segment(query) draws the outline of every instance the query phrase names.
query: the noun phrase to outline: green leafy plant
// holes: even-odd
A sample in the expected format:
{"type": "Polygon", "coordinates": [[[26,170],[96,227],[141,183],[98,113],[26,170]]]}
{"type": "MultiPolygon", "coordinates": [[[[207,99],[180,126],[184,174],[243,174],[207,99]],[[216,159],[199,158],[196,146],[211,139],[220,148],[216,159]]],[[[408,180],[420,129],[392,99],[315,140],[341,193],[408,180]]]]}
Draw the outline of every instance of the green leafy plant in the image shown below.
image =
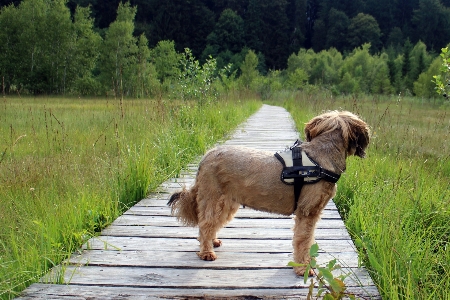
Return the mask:
{"type": "Polygon", "coordinates": [[[201,106],[217,99],[217,95],[212,84],[217,78],[217,65],[216,60],[211,57],[210,56],[202,66],[199,62],[193,55],[192,52],[189,48],[185,48],[185,52],[181,57],[180,61],[181,73],[179,77],[179,87],[176,92],[182,100],[197,100],[198,104],[201,106]]]}
{"type": "Polygon", "coordinates": [[[442,64],[440,70],[442,74],[436,75],[433,76],[434,80],[431,80],[435,83],[436,87],[435,88],[438,94],[448,98],[448,97],[450,90],[450,53],[448,47],[446,47],[441,49],[442,64]]]}
{"type": "Polygon", "coordinates": [[[304,278],[304,283],[306,284],[309,278],[309,273],[311,269],[314,273],[314,277],[310,279],[309,291],[307,298],[309,300],[314,298],[313,293],[316,282],[318,286],[316,298],[322,297],[325,300],[339,300],[345,297],[352,299],[357,299],[354,294],[346,292],[347,288],[344,281],[351,273],[346,273],[336,276],[332,272],[336,270],[340,270],[341,268],[336,259],[331,260],[324,266],[320,266],[317,262],[319,247],[317,243],[316,243],[311,246],[309,253],[312,260],[307,264],[301,264],[290,261],[287,266],[297,267],[306,266],[304,278]]]}

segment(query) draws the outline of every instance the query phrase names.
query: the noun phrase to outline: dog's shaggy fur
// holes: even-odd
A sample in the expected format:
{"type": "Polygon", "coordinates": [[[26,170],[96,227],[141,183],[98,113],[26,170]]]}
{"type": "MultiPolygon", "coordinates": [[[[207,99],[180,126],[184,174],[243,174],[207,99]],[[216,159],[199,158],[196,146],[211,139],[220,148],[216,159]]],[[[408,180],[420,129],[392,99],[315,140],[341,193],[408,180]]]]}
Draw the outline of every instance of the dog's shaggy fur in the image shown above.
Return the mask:
{"type": "MultiPolygon", "coordinates": [[[[294,213],[294,187],[281,182],[280,175],[283,167],[272,152],[260,151],[243,147],[219,146],[207,152],[200,163],[194,187],[173,194],[168,202],[174,215],[187,226],[199,226],[200,252],[196,253],[202,260],[213,260],[217,258],[213,248],[222,244],[215,234],[231,220],[241,204],[254,209],[286,215],[295,214],[293,245],[295,262],[305,264],[310,261],[309,249],[314,242],[314,234],[315,226],[323,209],[336,192],[336,184],[322,180],[313,184],[304,184],[299,197],[297,208],[294,213]]],[[[338,174],[344,173],[346,167],[346,157],[352,155],[364,157],[366,148],[369,143],[369,126],[354,114],[344,111],[331,111],[318,116],[309,121],[305,127],[306,140],[300,147],[316,162],[323,168],[338,174]]],[[[295,272],[299,275],[303,275],[306,267],[296,267],[295,272]]]]}

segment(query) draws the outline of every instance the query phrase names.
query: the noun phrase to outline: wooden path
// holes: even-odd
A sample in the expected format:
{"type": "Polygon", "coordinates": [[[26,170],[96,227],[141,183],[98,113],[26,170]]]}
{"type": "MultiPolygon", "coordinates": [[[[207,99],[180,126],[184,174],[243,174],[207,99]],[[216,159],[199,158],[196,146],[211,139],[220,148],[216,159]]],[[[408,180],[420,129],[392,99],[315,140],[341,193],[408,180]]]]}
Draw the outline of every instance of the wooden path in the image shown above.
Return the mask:
{"type": "MultiPolygon", "coordinates": [[[[196,164],[192,164],[177,178],[170,179],[162,184],[157,192],[142,200],[106,228],[99,237],[93,238],[85,244],[81,253],[74,254],[66,267],[57,268],[38,283],[32,285],[21,294],[21,299],[184,299],[216,299],[220,298],[247,299],[284,299],[288,298],[305,299],[308,292],[307,284],[303,284],[303,278],[297,277],[291,268],[286,266],[292,259],[292,229],[294,222],[292,218],[241,208],[233,221],[218,233],[224,244],[215,250],[219,258],[213,262],[200,261],[195,253],[198,249],[197,228],[182,227],[172,215],[166,204],[171,193],[178,190],[184,185],[189,186],[193,183],[196,171],[196,164]],[[65,284],[46,284],[46,280],[54,278],[58,273],[64,280],[65,284]]],[[[321,251],[317,261],[323,264],[336,257],[342,266],[346,266],[345,273],[352,272],[358,279],[347,278],[348,292],[364,295],[364,299],[381,299],[375,286],[366,270],[358,267],[358,257],[354,246],[333,202],[329,202],[316,229],[316,239],[321,251]]],[[[233,136],[224,144],[243,145],[276,152],[292,144],[298,137],[289,113],[282,108],[264,105],[260,110],[239,127],[233,136]]]]}

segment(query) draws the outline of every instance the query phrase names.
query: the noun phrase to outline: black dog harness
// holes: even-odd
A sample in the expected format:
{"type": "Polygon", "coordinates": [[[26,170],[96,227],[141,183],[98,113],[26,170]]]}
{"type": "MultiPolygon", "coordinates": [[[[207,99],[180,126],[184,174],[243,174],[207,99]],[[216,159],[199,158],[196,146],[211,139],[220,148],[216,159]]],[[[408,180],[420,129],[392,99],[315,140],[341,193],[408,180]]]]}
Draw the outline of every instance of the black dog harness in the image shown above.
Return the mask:
{"type": "Polygon", "coordinates": [[[294,211],[296,210],[299,197],[302,188],[304,184],[310,184],[315,183],[323,179],[329,182],[335,183],[340,179],[340,175],[324,169],[313,160],[299,147],[302,142],[298,140],[288,150],[275,153],[275,157],[282,163],[284,167],[281,173],[281,181],[286,184],[290,185],[294,185],[294,192],[295,200],[294,211]]]}

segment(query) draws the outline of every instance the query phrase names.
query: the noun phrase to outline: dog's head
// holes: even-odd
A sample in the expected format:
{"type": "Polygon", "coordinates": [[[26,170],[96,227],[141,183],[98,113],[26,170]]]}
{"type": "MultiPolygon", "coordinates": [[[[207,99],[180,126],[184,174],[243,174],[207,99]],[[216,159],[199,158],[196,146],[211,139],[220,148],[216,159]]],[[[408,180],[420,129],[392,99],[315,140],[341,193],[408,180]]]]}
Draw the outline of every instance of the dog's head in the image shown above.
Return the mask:
{"type": "Polygon", "coordinates": [[[336,130],[340,130],[346,151],[348,155],[355,155],[362,158],[365,157],[365,150],[369,143],[370,130],[368,125],[356,115],[347,111],[329,111],[314,118],[305,124],[305,131],[306,139],[308,142],[316,137],[325,133],[330,133],[336,130]]]}

